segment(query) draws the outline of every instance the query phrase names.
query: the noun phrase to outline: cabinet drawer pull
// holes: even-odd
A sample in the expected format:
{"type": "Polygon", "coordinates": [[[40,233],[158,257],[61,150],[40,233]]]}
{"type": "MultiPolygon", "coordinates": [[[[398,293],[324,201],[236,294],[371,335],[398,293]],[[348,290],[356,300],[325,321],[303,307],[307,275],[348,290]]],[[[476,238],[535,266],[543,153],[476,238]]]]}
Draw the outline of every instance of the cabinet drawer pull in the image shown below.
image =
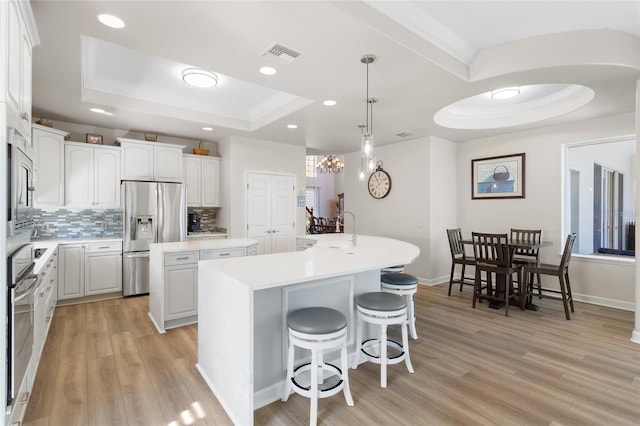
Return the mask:
{"type": "Polygon", "coordinates": [[[220,253],[219,256],[221,257],[225,256],[229,256],[231,254],[229,253],[220,253]]]}
{"type": "Polygon", "coordinates": [[[111,247],[108,246],[101,246],[97,248],[101,249],[107,249],[111,247]]]}
{"type": "Polygon", "coordinates": [[[190,258],[187,256],[183,256],[185,257],[177,257],[176,260],[187,260],[190,258]]]}

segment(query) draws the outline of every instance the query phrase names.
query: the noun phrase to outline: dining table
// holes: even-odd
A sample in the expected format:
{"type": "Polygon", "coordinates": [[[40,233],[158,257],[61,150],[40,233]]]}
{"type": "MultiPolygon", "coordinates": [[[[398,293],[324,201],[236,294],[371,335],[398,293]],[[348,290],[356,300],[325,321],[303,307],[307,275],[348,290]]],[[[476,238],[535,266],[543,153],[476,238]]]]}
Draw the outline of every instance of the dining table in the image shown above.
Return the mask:
{"type": "MultiPolygon", "coordinates": [[[[553,245],[553,241],[541,241],[537,242],[526,240],[521,240],[508,238],[507,242],[511,250],[520,249],[529,249],[534,250],[553,245]]],[[[504,293],[506,287],[507,277],[503,274],[496,273],[496,286],[495,291],[497,294],[504,293]]],[[[489,308],[498,309],[504,306],[504,302],[500,301],[490,301],[489,308]]],[[[525,304],[525,309],[535,311],[540,307],[529,300],[525,304]]],[[[463,244],[473,246],[473,239],[462,239],[463,244]]],[[[510,304],[516,304],[514,300],[510,300],[510,304]]],[[[523,281],[527,281],[525,278],[523,281]]]]}

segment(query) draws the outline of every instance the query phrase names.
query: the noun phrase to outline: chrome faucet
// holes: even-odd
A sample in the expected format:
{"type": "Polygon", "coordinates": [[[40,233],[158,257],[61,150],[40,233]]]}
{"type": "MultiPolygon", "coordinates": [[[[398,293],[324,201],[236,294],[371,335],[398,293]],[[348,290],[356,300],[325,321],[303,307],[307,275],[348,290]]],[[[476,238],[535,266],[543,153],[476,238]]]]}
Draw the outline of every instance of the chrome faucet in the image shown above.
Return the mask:
{"type": "Polygon", "coordinates": [[[348,211],[344,211],[343,216],[343,224],[344,222],[344,214],[346,214],[347,213],[351,215],[353,219],[352,236],[352,245],[355,246],[356,246],[357,242],[356,231],[356,221],[355,216],[352,212],[348,211]]]}

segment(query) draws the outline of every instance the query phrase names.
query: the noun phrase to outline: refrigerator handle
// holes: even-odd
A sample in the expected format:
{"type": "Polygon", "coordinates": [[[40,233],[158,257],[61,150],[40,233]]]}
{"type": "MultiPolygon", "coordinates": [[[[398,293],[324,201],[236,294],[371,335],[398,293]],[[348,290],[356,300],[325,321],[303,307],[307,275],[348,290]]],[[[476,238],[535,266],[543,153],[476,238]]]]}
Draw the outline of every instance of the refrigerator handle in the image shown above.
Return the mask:
{"type": "Polygon", "coordinates": [[[134,253],[126,253],[124,254],[125,258],[146,258],[150,257],[150,256],[149,252],[138,252],[134,253]]]}
{"type": "Polygon", "coordinates": [[[133,217],[130,217],[130,240],[133,241],[137,239],[137,225],[135,217],[131,216],[133,217]]]}

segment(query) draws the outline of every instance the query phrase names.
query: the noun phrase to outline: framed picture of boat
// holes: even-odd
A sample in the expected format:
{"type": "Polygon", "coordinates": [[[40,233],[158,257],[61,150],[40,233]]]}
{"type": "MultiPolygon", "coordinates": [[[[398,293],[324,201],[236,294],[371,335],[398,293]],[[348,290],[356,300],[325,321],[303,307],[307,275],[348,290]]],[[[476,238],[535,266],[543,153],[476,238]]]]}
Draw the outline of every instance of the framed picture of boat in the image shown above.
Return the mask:
{"type": "Polygon", "coordinates": [[[472,199],[522,198],[525,198],[525,153],[514,154],[476,159],[471,160],[472,199]]]}

